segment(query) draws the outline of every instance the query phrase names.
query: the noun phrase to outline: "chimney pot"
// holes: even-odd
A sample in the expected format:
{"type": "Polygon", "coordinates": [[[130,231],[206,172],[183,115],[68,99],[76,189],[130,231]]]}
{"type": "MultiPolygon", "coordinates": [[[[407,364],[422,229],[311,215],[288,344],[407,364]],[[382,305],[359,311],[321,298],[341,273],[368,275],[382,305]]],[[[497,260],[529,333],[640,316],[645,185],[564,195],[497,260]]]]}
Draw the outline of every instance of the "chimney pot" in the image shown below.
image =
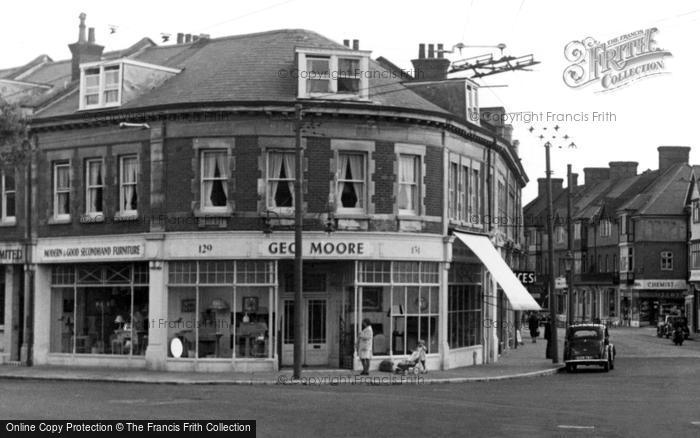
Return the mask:
{"type": "Polygon", "coordinates": [[[434,58],[434,44],[429,44],[428,47],[428,58],[434,58]]]}
{"type": "Polygon", "coordinates": [[[79,26],[79,33],[78,42],[81,43],[85,43],[86,41],[85,26],[86,14],[83,12],[79,14],[80,23],[79,26]]]}
{"type": "Polygon", "coordinates": [[[353,50],[359,50],[360,48],[359,44],[359,40],[358,39],[354,39],[352,40],[353,46],[353,50]]]}
{"type": "Polygon", "coordinates": [[[177,44],[183,44],[184,42],[184,33],[177,33],[177,38],[176,40],[177,44]]]}
{"type": "Polygon", "coordinates": [[[437,58],[442,58],[444,57],[443,54],[444,47],[443,44],[437,44],[437,58]]]}
{"type": "Polygon", "coordinates": [[[419,47],[418,59],[424,59],[425,57],[425,44],[420,42],[419,47]]]}
{"type": "Polygon", "coordinates": [[[88,30],[88,43],[90,44],[94,44],[95,42],[95,28],[91,27],[88,30]]]}
{"type": "Polygon", "coordinates": [[[343,45],[347,47],[350,47],[350,40],[348,39],[344,39],[343,41],[343,45]]]}

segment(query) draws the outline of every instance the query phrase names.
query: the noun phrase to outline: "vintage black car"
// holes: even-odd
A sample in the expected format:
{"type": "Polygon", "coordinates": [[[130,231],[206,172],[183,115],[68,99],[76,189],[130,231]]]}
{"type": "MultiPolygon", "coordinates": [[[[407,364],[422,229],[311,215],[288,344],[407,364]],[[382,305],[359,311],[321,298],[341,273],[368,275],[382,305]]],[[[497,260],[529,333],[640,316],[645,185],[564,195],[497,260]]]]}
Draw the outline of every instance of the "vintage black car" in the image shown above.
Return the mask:
{"type": "Polygon", "coordinates": [[[567,372],[575,372],[578,365],[595,365],[602,366],[606,372],[614,368],[615,352],[614,345],[610,342],[607,328],[601,324],[577,324],[567,328],[565,339],[564,352],[564,359],[567,372]]]}
{"type": "Polygon", "coordinates": [[[657,325],[657,337],[664,337],[669,338],[672,336],[674,329],[679,325],[682,331],[683,331],[684,339],[689,339],[689,329],[686,318],[682,316],[678,315],[665,315],[664,320],[659,322],[657,325]]]}

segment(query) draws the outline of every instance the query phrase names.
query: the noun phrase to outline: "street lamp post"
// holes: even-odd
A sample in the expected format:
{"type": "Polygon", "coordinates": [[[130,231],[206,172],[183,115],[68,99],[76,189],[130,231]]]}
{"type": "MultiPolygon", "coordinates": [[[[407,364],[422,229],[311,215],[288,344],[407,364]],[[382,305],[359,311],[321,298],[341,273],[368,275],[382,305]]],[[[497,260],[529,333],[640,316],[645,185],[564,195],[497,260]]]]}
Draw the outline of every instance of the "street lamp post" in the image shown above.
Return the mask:
{"type": "Polygon", "coordinates": [[[575,262],[573,254],[571,250],[568,250],[564,259],[567,276],[567,287],[568,291],[567,296],[567,314],[566,316],[567,326],[572,325],[573,321],[572,303],[573,295],[574,266],[574,262],[575,262]]]}
{"type": "Polygon", "coordinates": [[[548,140],[545,144],[546,155],[547,209],[548,254],[549,288],[548,294],[549,300],[550,322],[549,338],[547,341],[547,350],[554,364],[558,364],[558,350],[556,320],[557,300],[555,293],[554,264],[553,233],[553,210],[550,154],[551,144],[548,140]]]}
{"type": "Polygon", "coordinates": [[[298,380],[301,376],[302,354],[302,319],[303,311],[302,307],[303,267],[303,261],[302,257],[303,253],[302,240],[303,218],[303,192],[302,188],[303,180],[302,146],[302,106],[299,104],[295,104],[295,137],[296,141],[295,148],[295,160],[296,168],[294,201],[295,213],[295,237],[294,241],[295,245],[294,258],[294,282],[295,286],[294,303],[294,349],[293,356],[294,360],[293,369],[293,378],[298,380]]]}
{"type": "Polygon", "coordinates": [[[574,242],[572,214],[572,184],[573,180],[572,169],[572,165],[568,163],[567,168],[567,227],[568,241],[566,258],[567,274],[568,275],[567,282],[568,289],[567,304],[567,325],[571,325],[573,321],[573,302],[574,280],[574,274],[575,260],[573,250],[574,252],[574,242]]]}

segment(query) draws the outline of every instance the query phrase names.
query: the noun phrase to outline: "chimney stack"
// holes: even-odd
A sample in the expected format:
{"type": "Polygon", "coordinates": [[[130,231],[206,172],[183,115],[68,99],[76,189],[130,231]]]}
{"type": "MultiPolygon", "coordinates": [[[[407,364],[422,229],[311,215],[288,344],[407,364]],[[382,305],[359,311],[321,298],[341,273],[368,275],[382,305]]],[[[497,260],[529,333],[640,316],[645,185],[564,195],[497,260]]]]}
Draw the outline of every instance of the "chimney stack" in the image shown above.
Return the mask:
{"type": "Polygon", "coordinates": [[[682,163],[687,165],[689,162],[689,157],[690,147],[678,146],[661,146],[657,148],[659,156],[659,170],[664,171],[676,164],[682,163]]]}
{"type": "Polygon", "coordinates": [[[571,186],[574,188],[578,186],[578,173],[573,173],[572,171],[571,176],[571,186]]]}
{"type": "Polygon", "coordinates": [[[435,44],[428,44],[428,52],[426,58],[425,44],[421,43],[419,46],[418,58],[411,61],[414,68],[414,80],[421,81],[438,81],[447,79],[447,72],[451,62],[447,59],[442,57],[441,49],[443,45],[438,45],[438,57],[435,57],[435,44]]]}
{"type": "Polygon", "coordinates": [[[610,179],[610,168],[603,168],[599,167],[595,168],[591,167],[583,168],[584,172],[584,185],[594,185],[606,180],[610,179]]]}
{"type": "Polygon", "coordinates": [[[440,43],[441,44],[437,44],[437,58],[443,58],[444,52],[443,53],[444,47],[444,45],[440,43]]]}
{"type": "Polygon", "coordinates": [[[626,161],[616,161],[612,162],[609,162],[610,174],[610,179],[616,179],[629,177],[636,176],[637,170],[638,162],[626,161]]]}
{"type": "Polygon", "coordinates": [[[192,35],[188,33],[189,34],[185,34],[185,43],[191,43],[192,41],[192,35]]]}
{"type": "Polygon", "coordinates": [[[359,41],[358,39],[353,39],[352,42],[352,46],[353,50],[360,50],[359,41]]]}
{"type": "Polygon", "coordinates": [[[86,14],[82,12],[79,16],[80,21],[78,41],[68,45],[72,54],[71,67],[71,80],[76,82],[80,77],[80,65],[84,63],[93,62],[101,60],[104,47],[95,43],[95,35],[94,28],[90,28],[89,33],[89,37],[86,38],[85,25],[86,14]]]}
{"type": "Polygon", "coordinates": [[[350,46],[350,41],[349,39],[345,39],[344,38],[343,43],[344,46],[349,48],[350,46]]]}
{"type": "MultiPolygon", "coordinates": [[[[552,184],[552,199],[556,198],[563,190],[563,178],[551,178],[552,184]]],[[[545,199],[547,195],[547,178],[538,178],[537,183],[538,181],[538,197],[542,197],[542,199],[545,199]]]]}
{"type": "Polygon", "coordinates": [[[177,44],[183,44],[184,42],[184,33],[177,33],[177,38],[176,40],[177,44]]]}

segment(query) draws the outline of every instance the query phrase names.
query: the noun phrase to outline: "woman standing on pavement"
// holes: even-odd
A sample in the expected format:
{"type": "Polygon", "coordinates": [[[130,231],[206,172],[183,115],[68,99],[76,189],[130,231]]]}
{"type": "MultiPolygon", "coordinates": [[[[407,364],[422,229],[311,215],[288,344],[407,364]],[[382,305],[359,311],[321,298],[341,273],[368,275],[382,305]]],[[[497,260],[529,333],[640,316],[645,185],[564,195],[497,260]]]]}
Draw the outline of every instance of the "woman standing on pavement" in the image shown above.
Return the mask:
{"type": "Polygon", "coordinates": [[[358,355],[361,361],[363,368],[361,375],[369,375],[369,366],[372,355],[373,343],[373,332],[370,320],[366,317],[362,322],[362,330],[358,339],[358,355]]]}
{"type": "Polygon", "coordinates": [[[532,340],[532,343],[536,343],[536,340],[539,335],[539,318],[538,318],[536,313],[532,312],[530,315],[528,322],[528,326],[532,340]]]}

